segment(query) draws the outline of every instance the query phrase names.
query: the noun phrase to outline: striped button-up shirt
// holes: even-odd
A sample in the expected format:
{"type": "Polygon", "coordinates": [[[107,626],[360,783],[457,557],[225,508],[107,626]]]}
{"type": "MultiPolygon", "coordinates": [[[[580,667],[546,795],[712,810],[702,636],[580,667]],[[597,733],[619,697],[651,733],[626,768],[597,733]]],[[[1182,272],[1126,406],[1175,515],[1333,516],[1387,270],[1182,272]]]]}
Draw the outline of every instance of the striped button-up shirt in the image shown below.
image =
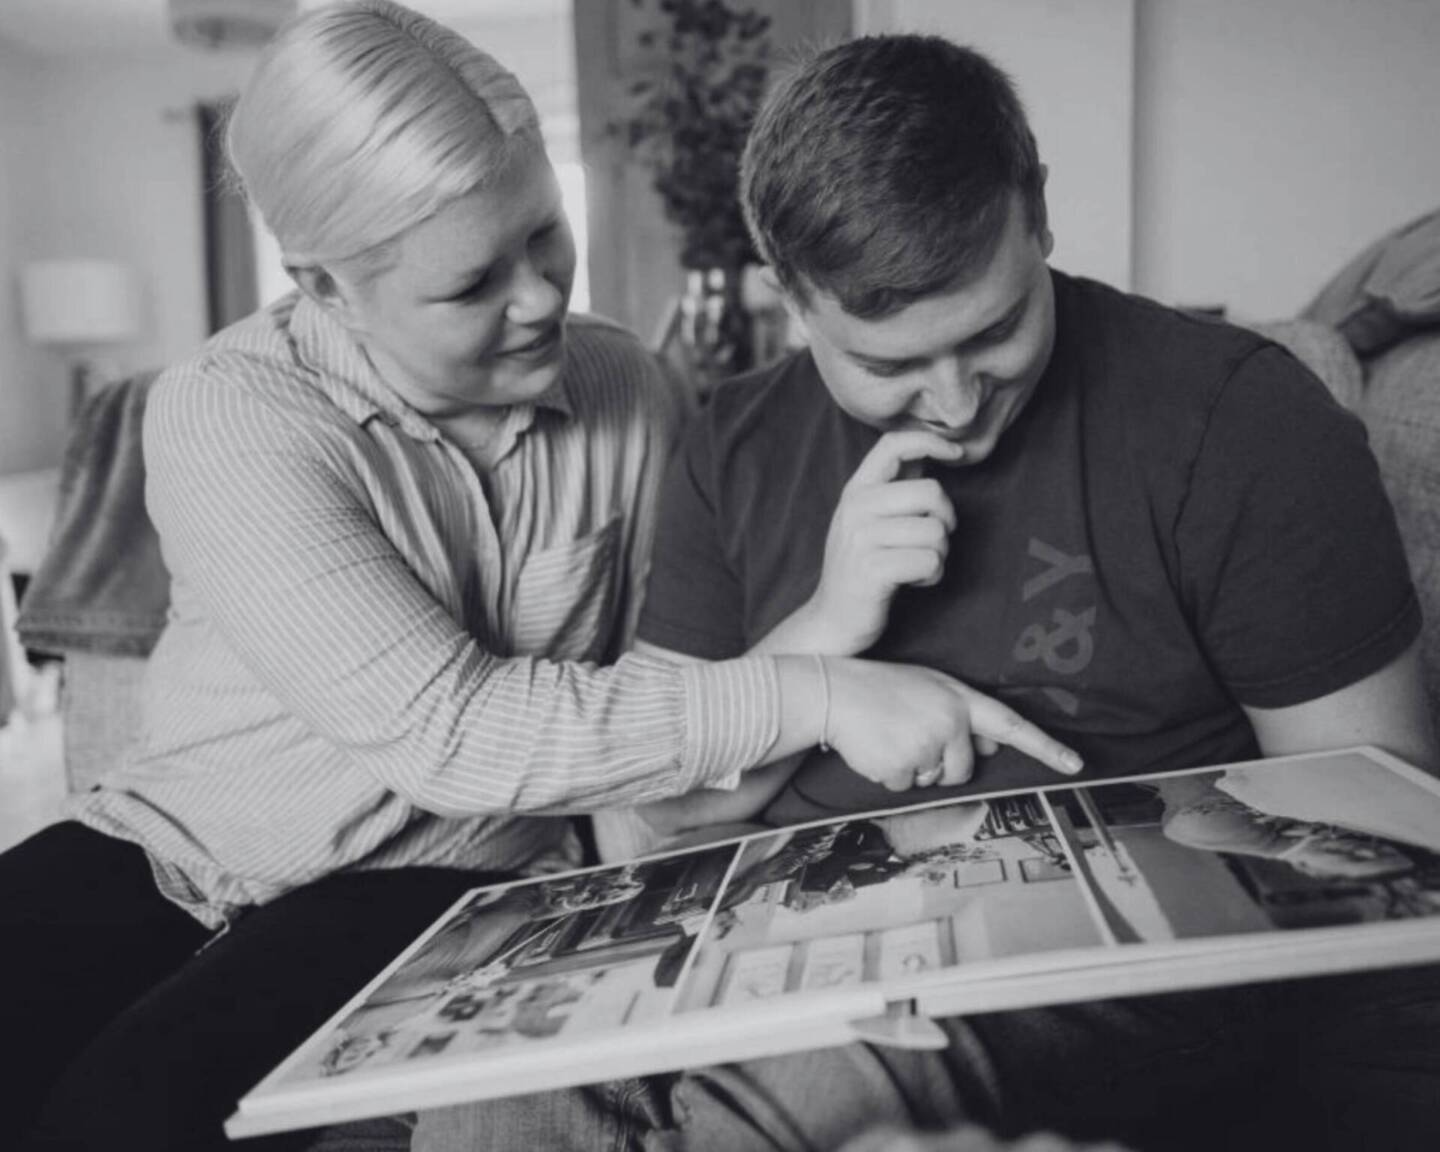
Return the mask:
{"type": "Polygon", "coordinates": [[[621,651],[638,615],[658,484],[673,428],[667,381],[633,336],[598,320],[571,319],[561,380],[539,402],[511,407],[479,462],[389,390],[347,332],[306,299],[291,297],[214,337],[194,358],[162,375],[149,399],[144,433],[148,504],[173,581],[171,618],[147,668],[139,742],[101,787],[76,801],[78,819],[148,850],[163,891],[209,925],[335,870],[427,865],[540,869],[574,848],[569,823],[555,814],[638,803],[702,786],[729,787],[761,758],[778,733],[778,690],[773,665],[764,659],[681,666],[621,651]]]}

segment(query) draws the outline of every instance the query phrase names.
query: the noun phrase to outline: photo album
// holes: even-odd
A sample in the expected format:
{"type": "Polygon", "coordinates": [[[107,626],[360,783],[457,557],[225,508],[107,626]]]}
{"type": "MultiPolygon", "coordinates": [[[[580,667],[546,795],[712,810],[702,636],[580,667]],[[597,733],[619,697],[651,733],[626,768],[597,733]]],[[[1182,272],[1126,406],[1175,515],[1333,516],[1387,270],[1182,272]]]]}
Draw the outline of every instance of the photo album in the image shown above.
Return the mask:
{"type": "Polygon", "coordinates": [[[933,802],[779,829],[612,865],[476,889],[463,898],[240,1102],[226,1132],[238,1137],[840,1044],[854,1040],[942,1047],[946,1036],[932,1021],[945,1016],[1440,960],[1440,781],[1380,751],[1363,748],[1158,775],[1076,783],[933,802]]]}

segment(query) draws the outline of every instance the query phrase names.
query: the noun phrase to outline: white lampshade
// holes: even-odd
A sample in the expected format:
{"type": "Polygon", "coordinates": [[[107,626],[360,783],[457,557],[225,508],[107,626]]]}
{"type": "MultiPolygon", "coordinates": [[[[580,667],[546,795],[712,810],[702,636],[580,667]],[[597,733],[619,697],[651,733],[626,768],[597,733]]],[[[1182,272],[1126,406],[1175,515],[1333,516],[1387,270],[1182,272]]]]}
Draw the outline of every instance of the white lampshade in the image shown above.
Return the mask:
{"type": "Polygon", "coordinates": [[[128,265],[107,261],[78,259],[36,261],[25,266],[21,273],[21,298],[23,321],[27,337],[35,343],[77,345],[123,342],[137,337],[141,328],[141,294],[139,278],[128,265]]]}

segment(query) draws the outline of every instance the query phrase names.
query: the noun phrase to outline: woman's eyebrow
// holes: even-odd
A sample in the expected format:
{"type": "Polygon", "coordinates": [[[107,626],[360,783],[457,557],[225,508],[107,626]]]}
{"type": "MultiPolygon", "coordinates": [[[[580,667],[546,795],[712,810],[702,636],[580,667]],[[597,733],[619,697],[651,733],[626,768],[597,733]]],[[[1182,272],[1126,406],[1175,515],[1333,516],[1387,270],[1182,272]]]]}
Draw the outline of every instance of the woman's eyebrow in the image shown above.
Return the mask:
{"type": "Polygon", "coordinates": [[[471,269],[453,279],[451,287],[427,297],[431,302],[441,302],[450,299],[467,291],[479,283],[489,274],[491,266],[486,264],[471,269]]]}

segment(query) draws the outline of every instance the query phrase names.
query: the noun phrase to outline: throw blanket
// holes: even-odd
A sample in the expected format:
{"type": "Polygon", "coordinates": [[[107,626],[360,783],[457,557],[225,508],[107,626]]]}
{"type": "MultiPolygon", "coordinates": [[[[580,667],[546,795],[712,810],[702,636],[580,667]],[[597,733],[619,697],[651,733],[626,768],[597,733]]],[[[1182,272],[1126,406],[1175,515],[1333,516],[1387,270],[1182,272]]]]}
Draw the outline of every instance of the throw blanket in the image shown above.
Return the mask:
{"type": "Polygon", "coordinates": [[[85,405],[71,433],[61,471],[59,503],[49,549],[28,586],[20,607],[17,629],[27,648],[55,653],[81,651],[112,655],[148,656],[166,622],[171,583],[160,554],[158,538],[144,506],[145,477],[141,437],[146,397],[157,372],[147,372],[103,389],[85,405]]]}
{"type": "Polygon", "coordinates": [[[0,729],[6,725],[16,704],[15,691],[16,672],[11,667],[13,645],[10,638],[10,575],[6,562],[7,547],[4,538],[0,536],[0,729]]]}

